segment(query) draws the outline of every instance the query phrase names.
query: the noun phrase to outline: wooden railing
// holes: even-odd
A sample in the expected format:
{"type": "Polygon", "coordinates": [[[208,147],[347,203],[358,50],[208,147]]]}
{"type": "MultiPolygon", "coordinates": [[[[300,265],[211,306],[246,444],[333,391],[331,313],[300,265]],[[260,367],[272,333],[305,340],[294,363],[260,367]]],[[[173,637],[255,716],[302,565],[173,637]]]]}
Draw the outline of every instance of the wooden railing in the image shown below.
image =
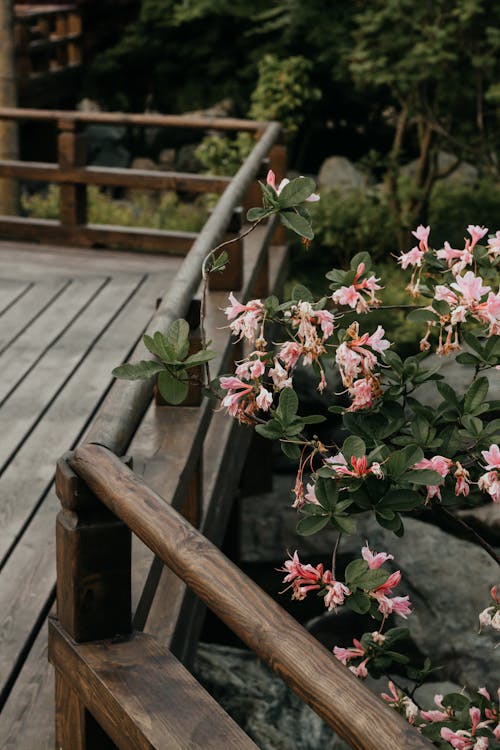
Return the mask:
{"type": "Polygon", "coordinates": [[[19,4],[14,6],[15,25],[15,48],[18,85],[21,98],[33,98],[33,90],[46,88],[53,82],[62,85],[65,78],[71,77],[74,72],[81,67],[83,42],[81,9],[74,3],[56,5],[47,3],[46,5],[23,5],[19,4]]]}
{"type": "MultiPolygon", "coordinates": [[[[224,193],[230,182],[229,178],[176,172],[92,167],[86,165],[86,137],[84,126],[90,124],[119,125],[166,128],[176,127],[200,130],[245,131],[254,133],[257,139],[264,139],[265,156],[278,173],[284,173],[283,148],[278,142],[278,125],[228,118],[207,118],[192,116],[146,115],[114,113],[94,113],[2,108],[0,112],[0,119],[28,123],[33,127],[38,123],[53,123],[57,130],[58,163],[28,162],[16,160],[0,160],[0,177],[55,183],[60,186],[59,221],[7,216],[0,216],[0,237],[41,242],[82,246],[102,245],[135,248],[183,255],[187,253],[196,238],[195,232],[164,231],[130,227],[87,224],[87,185],[154,190],[176,190],[185,193],[224,193]]],[[[261,160],[253,176],[261,169],[261,160]]]]}
{"type": "MultiPolygon", "coordinates": [[[[75,473],[73,482],[60,483],[60,497],[70,519],[63,513],[58,522],[58,622],[51,623],[49,656],[57,670],[60,696],[72,690],[81,706],[85,705],[118,748],[174,747],[189,748],[212,746],[209,739],[224,731],[227,718],[215,713],[194,742],[193,735],[179,724],[170,697],[179,689],[178,664],[155,671],[145,656],[145,643],[132,632],[130,610],[130,529],[224,622],[352,747],[361,750],[424,750],[432,745],[369,691],[318,642],[247,577],[121,461],[103,446],[86,444],[75,451],[68,464],[75,473]],[[94,647],[78,643],[117,636],[130,639],[127,648],[120,642],[116,659],[112,641],[94,647]],[[127,696],[123,683],[126,679],[128,689],[142,691],[148,683],[147,695],[159,697],[150,706],[142,693],[127,696]],[[102,502],[110,513],[103,515],[98,502],[102,502]],[[129,741],[132,730],[137,740],[129,741]],[[92,592],[87,581],[92,577],[92,592]]],[[[206,697],[193,685],[198,694],[186,695],[192,720],[197,726],[205,711],[206,697]]],[[[65,725],[64,736],[69,738],[76,724],[60,703],[58,717],[65,725]]],[[[253,746],[234,736],[223,744],[229,747],[242,748],[253,746]]],[[[157,648],[156,662],[168,660],[168,654],[157,648]]],[[[71,747],[87,748],[74,733],[71,747]]]]}

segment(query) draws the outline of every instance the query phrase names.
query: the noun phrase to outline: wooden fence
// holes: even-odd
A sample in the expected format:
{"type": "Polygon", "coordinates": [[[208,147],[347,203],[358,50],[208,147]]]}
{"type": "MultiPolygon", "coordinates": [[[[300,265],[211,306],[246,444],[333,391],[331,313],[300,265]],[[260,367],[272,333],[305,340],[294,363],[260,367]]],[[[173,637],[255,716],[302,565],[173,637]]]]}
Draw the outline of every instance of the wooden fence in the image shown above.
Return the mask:
{"type": "MultiPolygon", "coordinates": [[[[183,255],[188,252],[197,235],[189,232],[152,230],[143,228],[87,224],[87,186],[118,187],[157,191],[176,190],[187,194],[206,193],[223,194],[230,182],[230,178],[209,176],[180,172],[94,167],[86,165],[86,135],[83,128],[88,124],[121,125],[161,128],[186,128],[194,130],[245,131],[255,134],[256,142],[275,143],[277,126],[252,121],[229,118],[207,118],[192,116],[146,115],[112,113],[90,113],[62,111],[0,108],[0,119],[18,122],[26,122],[33,126],[37,123],[52,123],[57,130],[58,162],[54,163],[0,160],[0,177],[54,183],[60,186],[59,221],[7,216],[0,216],[0,237],[50,243],[83,246],[98,245],[135,248],[183,255]]],[[[272,147],[264,145],[264,150],[269,152],[269,162],[278,174],[284,173],[284,147],[276,142],[272,147]]],[[[233,217],[232,231],[238,231],[238,215],[233,217]]]]}

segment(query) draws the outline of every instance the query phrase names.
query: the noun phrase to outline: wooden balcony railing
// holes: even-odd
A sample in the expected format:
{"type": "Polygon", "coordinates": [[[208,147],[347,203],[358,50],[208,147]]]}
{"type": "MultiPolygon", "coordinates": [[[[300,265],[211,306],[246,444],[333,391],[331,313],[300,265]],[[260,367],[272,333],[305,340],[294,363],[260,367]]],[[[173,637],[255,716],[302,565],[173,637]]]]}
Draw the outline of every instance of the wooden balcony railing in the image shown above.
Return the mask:
{"type": "Polygon", "coordinates": [[[63,111],[1,108],[0,119],[19,122],[29,122],[33,129],[37,123],[52,123],[57,130],[58,162],[54,163],[0,160],[0,177],[54,183],[60,187],[60,221],[8,216],[0,216],[0,237],[50,243],[83,246],[99,245],[136,248],[185,255],[196,238],[196,234],[187,232],[151,230],[129,227],[87,224],[87,186],[119,187],[149,190],[177,190],[187,194],[204,193],[223,194],[230,182],[229,178],[174,172],[109,168],[87,166],[85,124],[120,125],[162,128],[185,128],[201,130],[245,131],[254,133],[262,154],[254,171],[254,177],[262,168],[262,160],[268,157],[278,174],[284,173],[284,148],[279,142],[277,125],[227,118],[206,118],[193,116],[145,115],[114,113],[90,113],[63,111]]]}

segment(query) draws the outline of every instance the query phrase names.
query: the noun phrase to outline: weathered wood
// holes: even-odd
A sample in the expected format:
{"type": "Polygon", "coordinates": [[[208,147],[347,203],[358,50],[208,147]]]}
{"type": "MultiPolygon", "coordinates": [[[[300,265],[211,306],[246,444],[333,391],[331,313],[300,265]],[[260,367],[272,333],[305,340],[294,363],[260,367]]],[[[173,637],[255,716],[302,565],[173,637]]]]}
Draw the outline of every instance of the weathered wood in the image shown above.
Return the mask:
{"type": "Polygon", "coordinates": [[[109,326],[94,344],[56,399],[48,407],[0,479],[2,541],[6,541],[4,550],[16,543],[3,568],[0,583],[0,694],[18,667],[19,655],[24,653],[38,627],[40,615],[51,600],[55,583],[55,555],[54,520],[59,509],[59,503],[50,488],[54,470],[54,458],[76,442],[84,434],[89,418],[97,408],[104,392],[111,382],[111,368],[125,358],[132,342],[140,336],[146,322],[154,311],[154,301],[166,280],[160,276],[154,276],[137,288],[133,297],[115,311],[109,326]]]}
{"type": "MultiPolygon", "coordinates": [[[[282,142],[274,144],[269,153],[269,165],[271,170],[273,170],[278,181],[282,179],[286,176],[287,166],[287,154],[286,147],[282,142]]],[[[286,243],[286,229],[281,223],[277,223],[275,235],[273,242],[275,244],[281,245],[286,243]]]]}
{"type": "MultiPolygon", "coordinates": [[[[175,319],[184,315],[197,290],[201,277],[201,266],[204,258],[220,240],[226,228],[235,207],[240,205],[247,186],[257,172],[261,162],[280,133],[280,126],[274,123],[269,125],[259,141],[238,172],[235,178],[220,199],[215,210],[208,220],[203,231],[196,240],[178,272],[175,288],[170,289],[168,297],[164,299],[146,333],[152,333],[157,330],[165,330],[175,319]]],[[[118,454],[122,454],[126,451],[130,438],[140,421],[151,395],[151,386],[148,382],[140,381],[131,382],[121,381],[113,387],[109,397],[103,405],[92,432],[92,440],[108,446],[118,454]]],[[[146,348],[142,344],[134,350],[133,359],[142,359],[148,356],[146,348]]]]}
{"type": "Polygon", "coordinates": [[[368,690],[297,622],[231,563],[218,550],[103,446],[85,445],[75,451],[71,465],[109,509],[125,522],[196,594],[306,702],[344,739],[356,750],[370,750],[382,744],[395,750],[424,750],[432,745],[368,690]]]}
{"type": "Polygon", "coordinates": [[[3,159],[0,163],[0,176],[11,177],[27,180],[40,180],[58,184],[75,183],[105,187],[123,187],[135,189],[170,191],[176,191],[189,194],[204,193],[222,193],[230,183],[230,178],[224,177],[200,175],[173,171],[162,171],[90,166],[68,168],[64,171],[60,170],[57,164],[41,162],[16,161],[3,159]]]}
{"type": "MultiPolygon", "coordinates": [[[[27,282],[5,279],[0,279],[0,315],[4,315],[5,313],[18,299],[20,297],[26,293],[31,285],[27,282]]],[[[3,321],[2,319],[2,330],[3,328],[3,321]]]]}
{"type": "MultiPolygon", "coordinates": [[[[195,679],[170,653],[160,648],[150,636],[137,633],[129,640],[116,643],[106,642],[78,645],[71,641],[56,621],[50,620],[49,658],[118,747],[123,750],[219,750],[223,747],[256,750],[256,746],[195,679]]],[[[73,745],[63,745],[60,750],[74,750],[73,745]]],[[[84,750],[95,750],[87,745],[84,750]]]]}
{"type": "MultiPolygon", "coordinates": [[[[22,302],[17,296],[8,309],[3,308],[0,330],[0,354],[25,330],[35,321],[38,317],[64,290],[70,284],[70,280],[55,279],[48,282],[30,283],[22,282],[22,302]]],[[[5,299],[0,292],[3,304],[5,299]]]]}
{"type": "MultiPolygon", "coordinates": [[[[15,107],[17,103],[16,66],[15,60],[13,5],[11,1],[3,0],[0,4],[0,107],[15,107]]],[[[18,159],[18,130],[16,121],[0,121],[0,158],[13,159],[18,159]]],[[[0,214],[16,214],[19,208],[19,193],[17,181],[10,179],[0,179],[0,214]]]]}
{"type": "Polygon", "coordinates": [[[133,125],[153,127],[175,127],[207,130],[232,130],[246,132],[262,132],[270,123],[251,120],[223,117],[206,117],[188,114],[184,115],[137,114],[121,113],[88,112],[35,109],[17,109],[13,107],[1,107],[0,112],[0,119],[23,121],[50,121],[63,118],[82,123],[94,123],[116,125],[133,125]]]}
{"type": "Polygon", "coordinates": [[[24,239],[47,243],[83,246],[104,245],[115,247],[138,248],[149,251],[154,251],[183,255],[187,254],[198,235],[190,232],[176,232],[164,230],[150,230],[142,228],[88,224],[80,226],[72,225],[61,226],[57,221],[45,219],[34,219],[0,216],[0,236],[5,238],[24,239]]]}
{"type": "MultiPolygon", "coordinates": [[[[58,163],[59,169],[63,171],[77,167],[82,167],[86,164],[87,144],[85,134],[77,131],[76,123],[66,120],[60,120],[58,124],[59,132],[57,137],[58,163]]],[[[73,227],[86,224],[87,218],[87,196],[86,187],[78,184],[68,182],[60,186],[59,204],[60,208],[60,221],[63,226],[73,227]]]]}

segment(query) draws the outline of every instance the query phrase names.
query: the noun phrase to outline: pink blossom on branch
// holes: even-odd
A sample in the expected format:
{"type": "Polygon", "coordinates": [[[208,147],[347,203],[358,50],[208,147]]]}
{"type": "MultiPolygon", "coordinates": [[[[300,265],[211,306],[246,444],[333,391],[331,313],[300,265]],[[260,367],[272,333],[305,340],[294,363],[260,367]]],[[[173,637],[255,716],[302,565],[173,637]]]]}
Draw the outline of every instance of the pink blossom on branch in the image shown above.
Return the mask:
{"type": "MultiPolygon", "coordinates": [[[[269,170],[266,180],[267,183],[276,193],[279,196],[285,186],[290,183],[290,180],[286,178],[282,179],[276,188],[276,178],[275,173],[271,170],[269,170]]],[[[320,200],[320,196],[315,193],[311,193],[311,195],[305,199],[308,202],[316,202],[320,200]]]]}
{"type": "Polygon", "coordinates": [[[383,552],[376,553],[368,547],[368,542],[366,542],[366,546],[362,547],[361,552],[363,559],[367,562],[370,569],[379,569],[383,564],[389,560],[393,560],[394,556],[390,554],[383,552]]]}

